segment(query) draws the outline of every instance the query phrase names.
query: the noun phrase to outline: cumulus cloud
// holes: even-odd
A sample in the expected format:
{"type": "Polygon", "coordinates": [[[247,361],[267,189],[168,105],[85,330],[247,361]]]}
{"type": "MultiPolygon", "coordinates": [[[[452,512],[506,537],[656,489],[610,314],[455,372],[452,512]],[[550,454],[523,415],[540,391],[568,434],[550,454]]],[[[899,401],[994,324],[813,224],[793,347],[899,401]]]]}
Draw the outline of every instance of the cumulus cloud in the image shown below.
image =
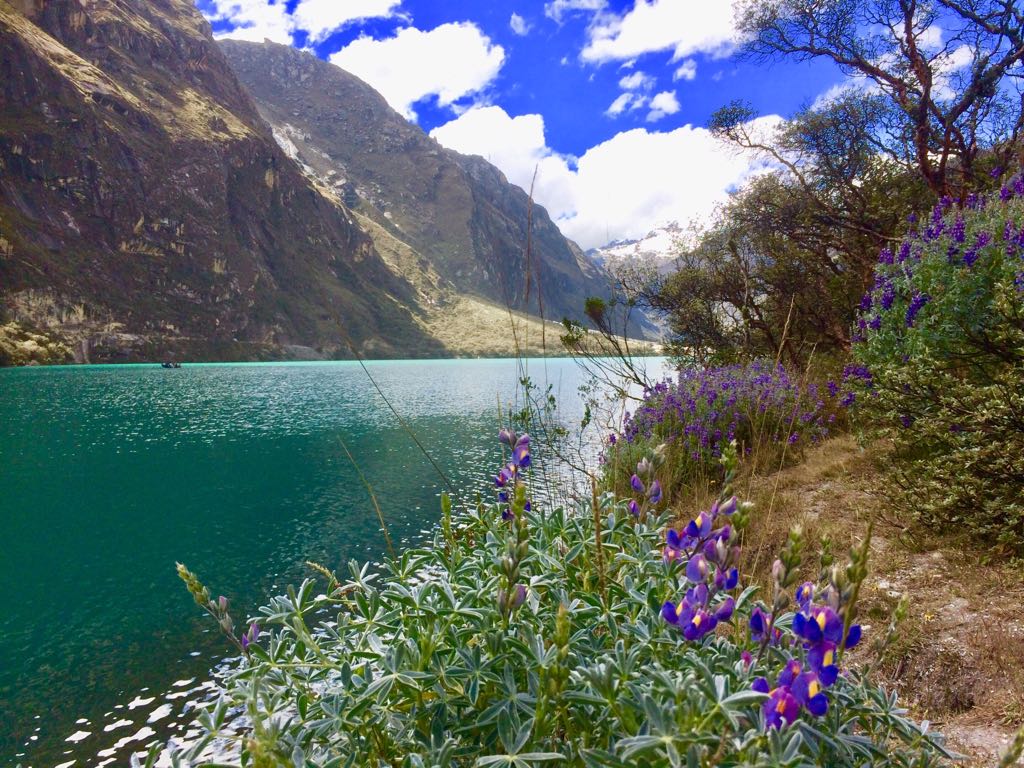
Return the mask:
{"type": "Polygon", "coordinates": [[[649,122],[654,122],[661,119],[666,116],[678,113],[681,107],[674,91],[665,91],[657,94],[651,99],[650,104],[651,110],[648,114],[646,120],[649,122]]]}
{"type": "MultiPolygon", "coordinates": [[[[954,48],[941,49],[933,53],[931,60],[931,66],[933,74],[932,94],[935,99],[941,101],[955,98],[963,85],[964,71],[975,63],[975,52],[969,45],[961,45],[954,48]]],[[[856,94],[868,95],[881,93],[882,89],[876,81],[862,74],[853,74],[817,96],[811,105],[811,109],[822,109],[844,97],[856,94]]],[[[939,45],[941,41],[941,30],[933,26],[924,31],[919,41],[928,37],[933,45],[939,45]]],[[[888,69],[892,67],[893,59],[880,61],[882,68],[888,69]]]]}
{"type": "Polygon", "coordinates": [[[692,80],[696,78],[697,70],[697,63],[692,59],[686,59],[678,66],[673,75],[673,80],[692,80]]]}
{"type": "MultiPolygon", "coordinates": [[[[752,157],[740,155],[714,138],[707,129],[685,126],[666,133],[637,129],[622,132],[588,150],[579,159],[560,155],[547,145],[542,116],[534,114],[511,117],[498,106],[474,108],[430,134],[442,144],[461,152],[484,156],[502,170],[512,183],[529,190],[535,167],[538,171],[534,194],[567,236],[585,248],[596,247],[614,239],[635,238],[668,221],[706,220],[730,190],[758,171],[763,165],[752,157]]],[[[775,116],[755,121],[763,126],[778,124],[775,116]]]]}
{"type": "Polygon", "coordinates": [[[618,85],[624,90],[651,89],[655,83],[655,78],[641,71],[636,71],[621,78],[618,85]]]}
{"type": "Polygon", "coordinates": [[[217,37],[261,42],[265,39],[284,44],[293,44],[293,34],[299,30],[306,31],[313,42],[323,40],[331,33],[355,21],[372,18],[385,18],[397,15],[401,0],[346,0],[342,3],[335,0],[300,0],[292,14],[288,13],[285,0],[213,0],[212,9],[206,16],[212,22],[225,22],[233,28],[217,37]]]}
{"type": "Polygon", "coordinates": [[[261,42],[266,39],[283,44],[291,44],[294,27],[292,18],[287,12],[284,0],[279,0],[270,4],[265,0],[215,0],[212,5],[212,11],[206,15],[211,22],[227,22],[232,28],[229,32],[217,35],[221,38],[225,38],[261,42]]]}
{"type": "Polygon", "coordinates": [[[472,22],[444,23],[428,32],[410,26],[399,31],[394,37],[378,40],[363,36],[329,57],[331,62],[363,79],[381,93],[392,107],[410,119],[415,119],[413,104],[426,97],[436,96],[440,106],[449,106],[461,98],[481,92],[497,77],[505,58],[504,48],[495,44],[472,22]]]}
{"type": "Polygon", "coordinates": [[[513,12],[510,18],[509,25],[514,34],[521,36],[527,35],[530,30],[530,26],[524,18],[518,14],[513,12]]]}
{"type": "Polygon", "coordinates": [[[648,100],[647,96],[632,92],[625,92],[615,99],[605,112],[608,117],[617,117],[627,111],[634,111],[644,106],[648,100]]]}
{"type": "Polygon", "coordinates": [[[544,11],[546,16],[561,24],[565,17],[577,13],[592,13],[602,10],[606,4],[606,0],[552,0],[544,4],[544,11]]]}
{"type": "Polygon", "coordinates": [[[295,8],[292,17],[296,28],[307,31],[312,41],[321,41],[333,32],[355,21],[372,18],[387,18],[395,15],[402,0],[345,0],[341,3],[337,0],[301,0],[295,8]]]}
{"type": "Polygon", "coordinates": [[[675,60],[697,52],[718,54],[730,48],[734,35],[732,4],[723,0],[704,1],[698,0],[637,0],[634,7],[622,15],[604,14],[597,17],[588,32],[589,39],[581,54],[584,61],[601,62],[628,59],[645,53],[673,49],[675,60]]]}

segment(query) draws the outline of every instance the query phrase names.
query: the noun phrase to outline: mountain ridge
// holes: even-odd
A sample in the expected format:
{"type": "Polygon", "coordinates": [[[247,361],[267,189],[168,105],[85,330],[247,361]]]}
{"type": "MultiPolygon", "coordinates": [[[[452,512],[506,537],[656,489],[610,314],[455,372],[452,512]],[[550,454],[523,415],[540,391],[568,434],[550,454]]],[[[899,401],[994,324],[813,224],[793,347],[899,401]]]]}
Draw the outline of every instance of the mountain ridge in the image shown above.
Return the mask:
{"type": "MultiPolygon", "coordinates": [[[[520,311],[531,310],[556,319],[581,307],[585,296],[602,290],[604,277],[554,226],[547,214],[482,158],[456,157],[409,123],[393,123],[393,111],[360,80],[358,102],[380,111],[390,136],[388,158],[409,162],[401,143],[417,149],[409,168],[436,152],[432,176],[410,174],[405,189],[383,170],[360,165],[359,185],[339,185],[300,160],[310,153],[261,116],[257,101],[236,75],[202,16],[188,0],[53,0],[46,2],[0,0],[0,322],[21,359],[38,347],[51,350],[34,358],[49,361],[68,347],[77,361],[138,361],[169,358],[202,360],[422,356],[500,353],[493,339],[512,335],[508,320],[541,329],[520,311]],[[458,307],[480,321],[479,333],[470,338],[444,321],[458,307]],[[421,211],[415,202],[418,186],[426,186],[442,204],[421,211]]],[[[379,151],[371,141],[365,155],[379,151]]]]}
{"type": "Polygon", "coordinates": [[[359,78],[330,63],[286,45],[220,39],[219,45],[281,144],[307,171],[362,213],[391,228],[428,261],[439,277],[457,291],[559,319],[564,315],[578,316],[587,296],[607,292],[607,276],[558,230],[543,207],[530,201],[528,193],[509,183],[502,172],[482,157],[463,155],[444,147],[390,107],[381,95],[359,78]]]}

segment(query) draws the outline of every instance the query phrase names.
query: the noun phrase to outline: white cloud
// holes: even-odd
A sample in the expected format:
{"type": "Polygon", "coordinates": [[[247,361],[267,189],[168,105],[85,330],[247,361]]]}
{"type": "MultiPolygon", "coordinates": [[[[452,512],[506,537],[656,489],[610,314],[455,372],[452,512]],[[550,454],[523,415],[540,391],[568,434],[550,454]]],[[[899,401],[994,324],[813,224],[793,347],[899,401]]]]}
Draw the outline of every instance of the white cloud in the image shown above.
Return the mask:
{"type": "Polygon", "coordinates": [[[932,24],[921,32],[916,39],[917,45],[924,50],[937,50],[942,46],[943,30],[938,25],[932,24]]]}
{"type": "MultiPolygon", "coordinates": [[[[534,195],[565,233],[585,248],[601,245],[613,239],[637,238],[666,221],[706,220],[731,189],[757,171],[762,164],[723,145],[705,129],[685,126],[667,133],[637,129],[623,132],[587,150],[579,159],[562,156],[547,146],[541,115],[510,116],[497,106],[473,109],[431,133],[440,143],[457,151],[484,156],[501,169],[512,183],[528,190],[536,167],[537,177],[534,195]]],[[[756,120],[759,125],[775,125],[777,116],[756,120]]]]}
{"type": "Polygon", "coordinates": [[[435,94],[441,106],[449,106],[463,97],[478,93],[494,80],[505,59],[504,48],[495,44],[472,22],[445,23],[428,32],[411,27],[400,30],[394,37],[382,40],[362,37],[330,56],[330,61],[364,80],[380,92],[392,107],[410,119],[414,119],[413,103],[435,94]]]}
{"type": "Polygon", "coordinates": [[[293,22],[286,9],[284,0],[279,0],[275,3],[269,5],[266,0],[214,0],[212,12],[206,15],[210,21],[226,21],[233,27],[232,31],[217,36],[223,38],[262,42],[265,38],[282,44],[292,44],[293,22]]]}
{"type": "Polygon", "coordinates": [[[610,15],[597,18],[589,30],[589,41],[580,55],[585,61],[599,62],[628,59],[649,52],[674,49],[674,61],[696,52],[719,53],[730,47],[734,37],[732,4],[723,0],[637,0],[633,9],[620,16],[610,15]]]}
{"type": "Polygon", "coordinates": [[[641,71],[636,71],[620,79],[619,86],[624,90],[633,90],[642,89],[647,90],[653,87],[655,83],[655,78],[641,71]]]}
{"type": "Polygon", "coordinates": [[[697,63],[692,59],[685,59],[682,63],[676,70],[673,75],[673,80],[693,80],[696,78],[697,70],[697,63]]]}
{"type": "Polygon", "coordinates": [[[525,36],[530,30],[530,26],[524,18],[518,14],[513,12],[510,18],[509,25],[514,34],[521,36],[525,36]]]}
{"type": "Polygon", "coordinates": [[[323,40],[331,33],[354,21],[372,18],[386,18],[396,15],[397,9],[401,4],[401,0],[342,0],[301,0],[295,8],[293,14],[293,20],[296,28],[307,31],[314,42],[323,40]]]}
{"type": "Polygon", "coordinates": [[[680,110],[681,106],[674,91],[665,91],[657,94],[651,99],[650,104],[651,110],[645,119],[649,122],[654,122],[661,119],[665,116],[675,114],[680,110]]]}
{"type": "Polygon", "coordinates": [[[226,22],[233,27],[232,31],[218,35],[219,38],[238,39],[259,42],[267,39],[284,44],[292,44],[294,31],[305,30],[313,42],[320,41],[332,32],[354,21],[362,19],[395,16],[401,0],[300,0],[292,15],[287,12],[285,0],[234,0],[213,0],[213,11],[207,14],[209,21],[226,22]]]}
{"type": "Polygon", "coordinates": [[[606,0],[552,0],[549,2],[545,3],[544,9],[545,15],[560,24],[567,15],[571,15],[575,13],[591,13],[602,10],[606,4],[606,0]]]}
{"type": "Polygon", "coordinates": [[[647,103],[648,99],[644,95],[632,92],[626,92],[619,95],[608,108],[604,113],[610,117],[616,117],[626,111],[633,111],[642,107],[647,103]]]}
{"type": "MultiPolygon", "coordinates": [[[[953,99],[963,85],[961,81],[963,70],[973,64],[975,59],[974,49],[967,45],[962,45],[949,50],[941,50],[935,53],[930,64],[932,71],[932,96],[939,101],[953,99]]],[[[817,97],[811,105],[811,109],[821,109],[846,96],[856,94],[877,94],[883,92],[881,87],[875,80],[858,74],[849,76],[844,80],[832,86],[817,97]]],[[[892,65],[892,59],[881,61],[881,65],[888,70],[892,65]]],[[[937,43],[941,35],[940,31],[931,37],[937,43]]],[[[932,26],[925,33],[939,28],[932,26]]]]}

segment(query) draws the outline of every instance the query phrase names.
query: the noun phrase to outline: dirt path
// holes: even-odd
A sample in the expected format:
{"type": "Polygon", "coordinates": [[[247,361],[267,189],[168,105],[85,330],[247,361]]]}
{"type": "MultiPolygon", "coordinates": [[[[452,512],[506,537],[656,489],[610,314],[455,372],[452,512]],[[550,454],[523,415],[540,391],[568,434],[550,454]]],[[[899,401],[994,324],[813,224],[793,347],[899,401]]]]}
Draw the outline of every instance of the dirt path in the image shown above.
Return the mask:
{"type": "MultiPolygon", "coordinates": [[[[884,636],[892,611],[904,594],[909,600],[907,616],[893,644],[884,653],[874,673],[877,680],[897,692],[916,718],[929,721],[947,736],[950,747],[966,756],[965,766],[993,766],[1024,721],[1024,567],[1000,561],[985,563],[988,553],[963,540],[926,533],[914,528],[887,491],[880,465],[886,459],[881,449],[861,450],[851,437],[842,437],[809,451],[803,462],[774,475],[756,478],[749,483],[749,497],[758,505],[748,537],[747,555],[759,570],[768,567],[793,523],[802,522],[812,545],[823,536],[831,539],[837,560],[866,532],[869,520],[875,519],[870,575],[863,591],[859,618],[870,638],[884,636]]],[[[861,660],[867,661],[871,643],[866,643],[861,660]]]]}

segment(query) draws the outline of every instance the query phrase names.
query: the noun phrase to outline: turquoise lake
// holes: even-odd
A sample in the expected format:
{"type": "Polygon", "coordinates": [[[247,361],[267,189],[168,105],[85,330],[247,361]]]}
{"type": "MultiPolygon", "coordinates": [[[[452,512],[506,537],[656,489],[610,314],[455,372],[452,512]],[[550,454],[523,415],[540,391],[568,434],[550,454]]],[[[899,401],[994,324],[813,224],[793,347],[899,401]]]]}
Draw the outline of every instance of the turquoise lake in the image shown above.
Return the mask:
{"type": "MultiPolygon", "coordinates": [[[[252,614],[267,598],[307,575],[306,559],[341,569],[349,559],[376,561],[384,554],[384,542],[366,490],[339,445],[342,437],[376,492],[395,542],[412,542],[437,521],[442,480],[386,406],[358,363],[201,365],[166,371],[158,366],[91,366],[0,370],[0,578],[6,598],[0,617],[0,749],[4,764],[32,766],[125,764],[127,754],[155,738],[185,735],[190,718],[182,707],[205,694],[211,670],[229,650],[194,604],[175,574],[175,561],[185,562],[217,594],[230,596],[236,620],[252,614]]],[[[367,366],[382,390],[466,500],[492,492],[490,474],[500,460],[497,411],[515,400],[520,373],[514,360],[373,362],[367,366]]],[[[583,408],[577,389],[586,377],[572,360],[529,361],[528,373],[537,384],[551,384],[561,418],[569,426],[578,424],[583,408]]]]}

